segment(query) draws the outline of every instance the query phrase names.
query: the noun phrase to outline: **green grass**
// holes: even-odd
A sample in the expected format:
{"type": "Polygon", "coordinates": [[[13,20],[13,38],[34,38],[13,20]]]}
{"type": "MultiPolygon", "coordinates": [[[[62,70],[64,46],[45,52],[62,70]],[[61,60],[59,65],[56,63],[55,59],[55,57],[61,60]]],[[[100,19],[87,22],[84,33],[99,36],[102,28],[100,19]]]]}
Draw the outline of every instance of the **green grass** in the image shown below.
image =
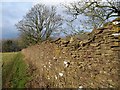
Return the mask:
{"type": "Polygon", "coordinates": [[[8,87],[13,88],[25,88],[25,84],[29,78],[29,76],[28,78],[26,71],[27,73],[27,67],[24,61],[23,60],[23,55],[19,52],[17,53],[3,53],[2,56],[3,62],[3,66],[2,70],[3,69],[2,71],[3,87],[8,88],[8,87]]]}

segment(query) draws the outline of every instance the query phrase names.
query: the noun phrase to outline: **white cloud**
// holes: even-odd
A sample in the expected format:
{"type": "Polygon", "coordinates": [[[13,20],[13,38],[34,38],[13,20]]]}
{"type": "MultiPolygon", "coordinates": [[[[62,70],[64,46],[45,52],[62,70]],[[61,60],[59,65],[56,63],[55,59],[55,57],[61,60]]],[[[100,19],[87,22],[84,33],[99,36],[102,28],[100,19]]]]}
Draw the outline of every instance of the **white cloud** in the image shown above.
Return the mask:
{"type": "Polygon", "coordinates": [[[53,5],[61,3],[67,3],[75,1],[79,1],[77,0],[47,0],[39,1],[41,0],[36,0],[36,4],[37,3],[41,2],[39,3],[49,4],[53,5]]]}
{"type": "Polygon", "coordinates": [[[56,3],[63,2],[67,2],[80,1],[78,0],[35,0],[37,1],[33,0],[21,0],[23,1],[19,0],[1,0],[1,2],[51,2],[56,3]]]}
{"type": "MultiPolygon", "coordinates": [[[[0,38],[2,38],[2,14],[0,14],[0,38]]],[[[0,3],[0,13],[2,13],[2,5],[0,3]]]]}
{"type": "Polygon", "coordinates": [[[80,1],[78,0],[1,0],[0,2],[33,2],[33,5],[37,3],[41,3],[49,5],[54,5],[62,3],[68,3],[76,1],[80,1]]]}
{"type": "Polygon", "coordinates": [[[34,0],[1,0],[0,2],[32,2],[34,0]]]}
{"type": "MultiPolygon", "coordinates": [[[[24,2],[20,3],[22,2],[4,2],[3,1],[2,6],[0,9],[0,12],[3,14],[0,14],[0,17],[2,17],[2,19],[0,19],[0,36],[4,36],[2,37],[5,38],[9,38],[18,36],[18,32],[19,34],[18,30],[16,30],[15,24],[19,22],[18,21],[22,19],[31,7],[32,5],[33,4],[29,2],[25,3],[27,2],[23,3],[24,2]]],[[[1,2],[0,4],[1,5],[1,2]]],[[[0,38],[1,40],[1,37],[0,38]]]]}

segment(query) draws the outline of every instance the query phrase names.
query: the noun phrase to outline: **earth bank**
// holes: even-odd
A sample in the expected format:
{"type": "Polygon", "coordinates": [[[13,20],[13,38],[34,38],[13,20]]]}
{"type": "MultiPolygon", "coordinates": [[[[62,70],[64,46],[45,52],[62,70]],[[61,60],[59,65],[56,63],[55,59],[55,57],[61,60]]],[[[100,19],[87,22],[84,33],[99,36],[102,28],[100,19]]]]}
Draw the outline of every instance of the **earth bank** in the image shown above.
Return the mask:
{"type": "Polygon", "coordinates": [[[43,87],[46,88],[80,88],[78,87],[87,88],[115,88],[120,87],[120,40],[120,36],[116,36],[113,34],[118,33],[120,33],[120,27],[116,25],[111,24],[101,28],[93,30],[91,33],[88,33],[86,38],[84,39],[79,38],[81,37],[72,37],[68,39],[59,39],[52,41],[46,41],[42,43],[38,44],[35,45],[22,50],[22,52],[25,56],[25,60],[29,67],[30,72],[28,72],[32,75],[33,79],[29,81],[26,85],[26,87],[39,88],[43,87]]]}

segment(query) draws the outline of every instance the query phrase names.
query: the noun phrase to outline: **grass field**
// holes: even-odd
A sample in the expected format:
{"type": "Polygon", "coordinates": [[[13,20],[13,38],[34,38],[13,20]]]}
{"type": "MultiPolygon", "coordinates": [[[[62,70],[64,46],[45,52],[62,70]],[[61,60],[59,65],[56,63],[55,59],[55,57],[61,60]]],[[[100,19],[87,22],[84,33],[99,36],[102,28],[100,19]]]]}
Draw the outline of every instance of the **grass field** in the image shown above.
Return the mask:
{"type": "Polygon", "coordinates": [[[2,69],[2,84],[3,88],[24,88],[25,86],[25,84],[29,78],[28,79],[27,72],[27,67],[24,61],[23,60],[23,55],[19,52],[13,52],[11,53],[2,53],[3,66],[2,69]]]}

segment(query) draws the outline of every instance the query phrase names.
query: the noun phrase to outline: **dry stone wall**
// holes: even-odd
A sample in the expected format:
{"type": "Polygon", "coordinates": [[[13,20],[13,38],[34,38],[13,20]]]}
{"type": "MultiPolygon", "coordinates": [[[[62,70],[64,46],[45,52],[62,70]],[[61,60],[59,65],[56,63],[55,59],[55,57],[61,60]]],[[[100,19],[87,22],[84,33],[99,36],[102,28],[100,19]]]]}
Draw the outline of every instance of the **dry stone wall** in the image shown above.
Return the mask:
{"type": "Polygon", "coordinates": [[[105,27],[93,30],[92,32],[88,34],[88,38],[84,40],[78,39],[71,37],[72,38],[68,40],[62,39],[58,39],[50,42],[48,41],[42,43],[28,48],[22,51],[26,58],[26,63],[27,61],[28,65],[32,65],[32,69],[34,66],[35,68],[32,73],[32,74],[34,78],[26,85],[29,87],[40,87],[69,88],[116,88],[120,87],[120,37],[119,35],[115,35],[116,33],[120,33],[120,27],[116,25],[110,25],[105,27]],[[32,83],[36,83],[35,85],[32,83]]]}

